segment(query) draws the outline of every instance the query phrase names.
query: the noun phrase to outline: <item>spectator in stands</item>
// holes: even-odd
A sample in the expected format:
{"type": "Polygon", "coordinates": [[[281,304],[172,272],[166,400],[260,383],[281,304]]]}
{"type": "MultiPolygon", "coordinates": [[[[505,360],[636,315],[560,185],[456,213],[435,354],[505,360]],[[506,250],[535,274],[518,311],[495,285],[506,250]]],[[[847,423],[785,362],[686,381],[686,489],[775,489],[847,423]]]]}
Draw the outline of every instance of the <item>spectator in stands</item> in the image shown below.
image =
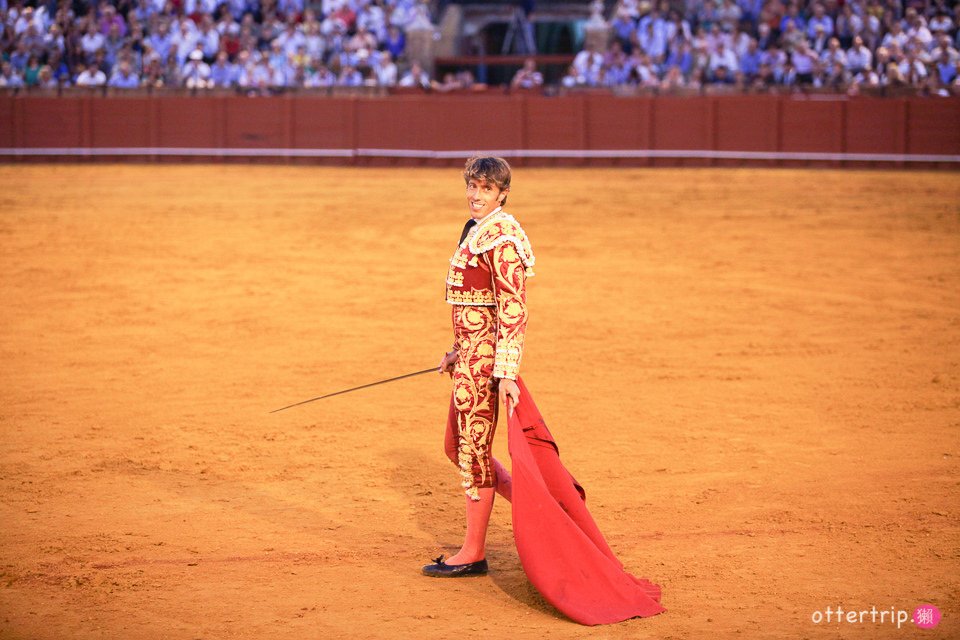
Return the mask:
{"type": "Polygon", "coordinates": [[[717,41],[715,51],[709,56],[708,67],[708,75],[710,79],[714,79],[718,74],[718,70],[723,68],[724,82],[732,81],[733,74],[738,71],[738,64],[736,56],[732,50],[728,49],[723,39],[717,41]]]}
{"type": "Polygon", "coordinates": [[[796,87],[800,84],[797,77],[797,72],[792,62],[792,58],[788,58],[780,70],[779,77],[779,81],[782,86],[792,88],[796,87]]]}
{"type": "Polygon", "coordinates": [[[771,65],[766,62],[762,62],[756,75],[751,84],[751,88],[757,91],[768,91],[774,87],[778,82],[777,78],[771,65]]]}
{"type": "Polygon", "coordinates": [[[954,19],[951,15],[950,10],[945,6],[938,6],[935,11],[929,22],[929,29],[934,34],[945,34],[953,31],[955,27],[954,19]]]}
{"type": "Polygon", "coordinates": [[[586,83],[586,78],[579,75],[578,71],[573,65],[569,65],[566,72],[562,78],[560,83],[563,88],[572,88],[585,85],[586,83]]]}
{"type": "Polygon", "coordinates": [[[826,14],[824,6],[818,3],[813,6],[813,14],[808,21],[806,32],[808,37],[812,40],[818,36],[818,31],[822,31],[824,37],[828,38],[834,35],[834,23],[832,18],[826,14]]]}
{"type": "Polygon", "coordinates": [[[188,54],[197,48],[198,39],[198,34],[195,23],[189,18],[185,16],[177,22],[173,32],[172,40],[173,46],[173,53],[178,67],[182,67],[186,63],[188,54]]]}
{"type": "Polygon", "coordinates": [[[916,86],[921,86],[928,76],[926,65],[920,60],[916,49],[910,49],[899,65],[899,70],[909,84],[916,86]]]}
{"type": "Polygon", "coordinates": [[[850,73],[855,76],[860,73],[871,68],[873,55],[871,51],[865,46],[861,37],[858,35],[853,38],[853,45],[847,52],[847,67],[850,73]]]}
{"type": "Polygon", "coordinates": [[[371,51],[376,50],[378,45],[376,37],[364,27],[358,26],[356,32],[349,40],[349,44],[350,48],[356,51],[363,50],[371,51]]]}
{"type": "Polygon", "coordinates": [[[453,71],[445,73],[441,82],[433,82],[432,86],[432,90],[443,93],[461,89],[460,83],[453,71]]]}
{"type": "Polygon", "coordinates": [[[406,74],[401,79],[398,83],[400,87],[412,87],[431,88],[429,75],[422,68],[418,61],[414,61],[406,74]]]}
{"type": "Polygon", "coordinates": [[[577,77],[584,79],[584,84],[594,86],[599,83],[604,57],[591,45],[587,45],[587,47],[576,55],[573,61],[573,65],[577,73],[577,77]]]}
{"type": "Polygon", "coordinates": [[[165,20],[158,21],[156,30],[147,37],[147,45],[163,60],[168,59],[175,43],[170,30],[170,24],[165,20]]]}
{"type": "Polygon", "coordinates": [[[721,29],[725,31],[731,31],[740,23],[743,13],[741,7],[732,0],[721,0],[721,4],[716,11],[716,17],[721,29]]]}
{"type": "Polygon", "coordinates": [[[108,28],[108,32],[105,39],[103,48],[105,65],[107,71],[112,70],[117,61],[117,57],[127,41],[121,33],[117,22],[110,22],[108,28]]]}
{"type": "Polygon", "coordinates": [[[632,40],[634,39],[636,31],[636,24],[633,18],[631,18],[627,9],[621,3],[618,7],[611,25],[613,36],[620,44],[624,51],[629,52],[632,46],[632,40]]]}
{"type": "Polygon", "coordinates": [[[956,48],[951,45],[949,35],[944,33],[938,36],[936,40],[936,46],[930,51],[930,59],[933,61],[939,61],[944,53],[948,55],[951,61],[956,61],[960,56],[956,48]]]}
{"type": "Polygon", "coordinates": [[[886,47],[889,51],[895,45],[901,50],[905,47],[909,39],[907,35],[903,32],[900,21],[892,21],[889,31],[885,34],[880,42],[881,46],[886,47]]]}
{"type": "Polygon", "coordinates": [[[125,89],[134,89],[140,87],[140,80],[137,74],[133,70],[131,64],[126,60],[122,60],[116,66],[108,82],[108,86],[112,88],[125,89]]]}
{"type": "Polygon", "coordinates": [[[347,65],[342,68],[337,84],[344,87],[355,87],[362,86],[363,82],[363,76],[354,66],[347,65]]]}
{"type": "Polygon", "coordinates": [[[915,7],[910,7],[906,9],[905,20],[907,24],[906,34],[909,40],[915,40],[925,49],[929,49],[933,40],[933,36],[927,25],[925,18],[919,15],[915,7]]]}
{"type": "Polygon", "coordinates": [[[304,0],[277,0],[277,11],[279,15],[283,17],[286,21],[299,20],[305,8],[305,4],[304,0]]]}
{"type": "Polygon", "coordinates": [[[122,39],[127,33],[127,24],[123,17],[117,13],[116,9],[113,5],[103,2],[101,10],[101,17],[98,24],[99,32],[106,37],[114,27],[122,39]]]}
{"type": "Polygon", "coordinates": [[[664,26],[665,36],[667,41],[670,46],[680,42],[689,42],[692,38],[692,33],[689,21],[687,20],[675,10],[669,11],[667,20],[664,26]]]}
{"type": "Polygon", "coordinates": [[[156,53],[152,53],[147,56],[141,80],[141,86],[151,88],[160,88],[166,86],[166,69],[160,56],[156,53]]]}
{"type": "Polygon", "coordinates": [[[204,60],[203,51],[199,42],[197,48],[189,53],[187,62],[184,66],[180,75],[181,81],[184,86],[189,89],[205,89],[211,86],[210,80],[211,70],[209,66],[204,60]]]}
{"type": "Polygon", "coordinates": [[[268,44],[274,41],[283,31],[284,25],[274,13],[267,13],[259,27],[259,40],[261,43],[268,44]]]}
{"type": "Polygon", "coordinates": [[[193,19],[197,19],[204,15],[212,15],[216,10],[217,4],[216,0],[182,0],[183,15],[193,19]]]}
{"type": "Polygon", "coordinates": [[[213,61],[220,49],[220,34],[216,29],[211,14],[205,14],[201,20],[200,27],[196,35],[197,42],[202,51],[205,61],[213,61]]]}
{"type": "Polygon", "coordinates": [[[273,83],[273,74],[269,65],[269,61],[267,57],[262,57],[257,60],[249,60],[241,72],[238,82],[239,87],[245,90],[251,95],[260,94],[269,94],[269,90],[273,83]]]}
{"type": "Polygon", "coordinates": [[[828,48],[829,37],[822,25],[816,25],[815,30],[815,36],[808,43],[809,47],[816,56],[822,56],[823,52],[828,48]]]}
{"type": "Polygon", "coordinates": [[[58,86],[69,86],[71,77],[69,68],[62,55],[58,50],[54,50],[48,53],[47,64],[50,68],[53,79],[58,82],[58,86]]]}
{"type": "Polygon", "coordinates": [[[751,83],[754,78],[758,75],[760,69],[761,59],[761,54],[756,39],[751,38],[746,50],[739,57],[738,63],[740,72],[747,83],[751,83]]]}
{"type": "Polygon", "coordinates": [[[790,57],[791,62],[796,74],[796,83],[801,86],[806,85],[812,85],[814,81],[814,75],[817,70],[817,64],[818,60],[814,53],[809,49],[805,41],[801,41],[790,57]]]}
{"type": "Polygon", "coordinates": [[[15,70],[9,62],[3,61],[5,62],[0,63],[0,87],[5,88],[19,88],[24,86],[24,82],[22,78],[15,70]]]}
{"type": "Polygon", "coordinates": [[[38,82],[37,86],[42,89],[54,89],[59,87],[59,84],[56,78],[54,77],[52,67],[45,65],[40,68],[38,78],[38,82]]]}
{"type": "Polygon", "coordinates": [[[20,36],[19,42],[22,43],[25,49],[29,54],[38,56],[42,54],[44,50],[44,38],[40,33],[35,24],[29,23],[25,31],[20,36]]]}
{"type": "Polygon", "coordinates": [[[66,50],[65,39],[63,35],[62,30],[59,24],[53,23],[49,28],[46,34],[42,38],[41,50],[49,53],[56,52],[62,55],[66,50]]]}
{"type": "Polygon", "coordinates": [[[339,5],[339,7],[330,13],[328,19],[332,22],[339,22],[343,27],[346,32],[353,30],[356,22],[356,14],[355,12],[348,2],[344,2],[339,5]]]}
{"type": "Polygon", "coordinates": [[[792,29],[798,30],[801,34],[805,32],[806,26],[806,22],[801,14],[798,3],[794,0],[789,3],[787,7],[786,12],[783,16],[780,22],[779,29],[781,33],[786,33],[792,24],[792,29]]]}
{"type": "Polygon", "coordinates": [[[78,75],[75,82],[76,86],[81,87],[101,87],[105,85],[107,81],[106,75],[99,67],[94,64],[90,64],[81,71],[78,75]]]}
{"type": "Polygon", "coordinates": [[[386,50],[390,53],[394,60],[399,60],[404,53],[405,49],[405,35],[398,26],[391,24],[387,29],[387,35],[384,43],[386,50]]]}
{"type": "Polygon", "coordinates": [[[379,57],[378,62],[374,68],[374,75],[377,85],[383,87],[391,87],[396,86],[398,79],[398,70],[389,51],[383,51],[379,57]]]}
{"type": "Polygon", "coordinates": [[[25,86],[29,87],[36,86],[39,81],[40,64],[39,59],[36,55],[31,55],[23,71],[23,78],[25,86]]]}
{"type": "Polygon", "coordinates": [[[821,61],[825,68],[832,69],[834,64],[840,63],[846,71],[848,64],[846,52],[840,46],[840,42],[838,38],[834,37],[828,41],[827,49],[822,52],[820,57],[821,61]]]}
{"type": "Polygon", "coordinates": [[[673,45],[669,54],[665,62],[665,66],[668,71],[673,68],[678,68],[682,77],[688,80],[693,69],[693,52],[689,40],[680,40],[673,45]]]}
{"type": "Polygon", "coordinates": [[[291,35],[289,25],[285,33],[280,36],[284,50],[290,52],[289,55],[302,55],[309,59],[323,58],[326,48],[326,41],[320,30],[320,23],[315,20],[311,20],[303,26],[302,32],[297,31],[297,35],[291,35]]]}
{"type": "Polygon", "coordinates": [[[837,92],[845,92],[850,82],[851,77],[845,66],[840,62],[835,61],[829,64],[828,71],[823,79],[822,86],[829,88],[837,92]]]}
{"type": "Polygon", "coordinates": [[[282,49],[287,56],[291,56],[295,54],[301,46],[306,46],[307,42],[306,37],[299,29],[295,21],[291,16],[287,21],[283,32],[273,41],[273,45],[278,46],[282,49]]]}
{"type": "Polygon", "coordinates": [[[81,38],[81,46],[85,61],[88,62],[92,61],[97,51],[99,51],[106,45],[106,38],[104,34],[99,31],[95,22],[90,22],[87,27],[86,33],[81,38]]]}
{"type": "Polygon", "coordinates": [[[373,34],[378,42],[384,40],[387,34],[387,14],[383,6],[382,0],[374,0],[358,7],[357,22],[357,29],[361,28],[373,34]]]}
{"type": "Polygon", "coordinates": [[[907,85],[907,80],[896,63],[891,61],[886,66],[886,72],[881,78],[881,84],[893,88],[900,88],[907,85]]]}
{"type": "Polygon", "coordinates": [[[642,20],[637,32],[637,45],[652,57],[656,57],[665,55],[667,47],[666,33],[663,21],[658,19],[646,19],[646,21],[642,20]]]}
{"type": "Polygon", "coordinates": [[[835,22],[835,29],[834,34],[840,42],[841,47],[850,48],[855,38],[859,36],[864,27],[863,19],[855,12],[852,3],[846,2],[835,22]]]}
{"type": "Polygon", "coordinates": [[[313,57],[308,54],[306,48],[306,44],[301,44],[296,52],[295,52],[287,57],[291,65],[294,69],[301,70],[308,66],[313,57]]]}
{"type": "Polygon", "coordinates": [[[936,64],[937,75],[940,81],[943,86],[948,86],[953,83],[957,76],[957,71],[958,65],[957,61],[951,60],[949,54],[944,50],[936,64]]]}
{"type": "Polygon", "coordinates": [[[779,32],[774,33],[769,23],[761,22],[757,28],[757,34],[758,46],[761,51],[765,51],[772,46],[777,46],[779,36],[779,32]]]}
{"type": "Polygon", "coordinates": [[[632,54],[626,83],[634,86],[652,88],[659,86],[660,80],[658,73],[649,56],[637,48],[632,54]]]}
{"type": "Polygon", "coordinates": [[[807,41],[803,31],[795,26],[795,22],[788,22],[780,38],[781,47],[790,54],[802,43],[806,43],[807,41]]]}
{"type": "Polygon", "coordinates": [[[317,63],[307,70],[304,82],[304,86],[308,88],[323,88],[335,86],[337,78],[328,68],[321,63],[317,63]]]}
{"type": "Polygon", "coordinates": [[[210,71],[209,82],[211,87],[220,88],[227,88],[235,86],[239,76],[239,70],[236,64],[231,62],[226,51],[222,50],[217,55],[215,63],[211,66],[210,71]]]}
{"type": "Polygon", "coordinates": [[[680,89],[685,88],[688,84],[679,67],[673,66],[668,69],[660,84],[660,90],[667,92],[674,91],[680,89]]]}
{"type": "Polygon", "coordinates": [[[523,65],[513,76],[513,80],[510,81],[510,87],[514,89],[538,89],[543,86],[543,74],[537,71],[537,62],[532,58],[528,58],[523,61],[523,65]]]}

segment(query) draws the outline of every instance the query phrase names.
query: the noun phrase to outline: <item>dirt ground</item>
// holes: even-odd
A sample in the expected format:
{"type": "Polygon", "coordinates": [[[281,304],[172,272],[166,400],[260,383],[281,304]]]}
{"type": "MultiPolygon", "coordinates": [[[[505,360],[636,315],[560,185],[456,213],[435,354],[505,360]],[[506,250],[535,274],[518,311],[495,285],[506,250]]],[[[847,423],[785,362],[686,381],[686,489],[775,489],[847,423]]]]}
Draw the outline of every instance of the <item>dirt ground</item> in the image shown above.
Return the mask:
{"type": "MultiPolygon", "coordinates": [[[[441,444],[449,387],[447,378],[423,376],[274,414],[268,411],[311,396],[435,365],[451,338],[442,280],[466,213],[457,169],[360,169],[262,166],[0,165],[0,520],[0,638],[570,638],[960,638],[960,182],[958,173],[805,170],[517,169],[508,209],[525,225],[536,254],[523,374],[561,447],[562,459],[586,488],[591,511],[629,571],[662,583],[667,614],[605,627],[579,627],[545,604],[525,579],[513,546],[508,503],[496,504],[488,543],[489,577],[443,582],[419,576],[419,566],[459,547],[463,500],[441,444]],[[933,631],[889,620],[926,602],[938,607],[944,618],[933,631]],[[862,623],[825,618],[835,607],[868,612],[862,623]]],[[[505,428],[496,449],[507,461],[505,428]]]]}

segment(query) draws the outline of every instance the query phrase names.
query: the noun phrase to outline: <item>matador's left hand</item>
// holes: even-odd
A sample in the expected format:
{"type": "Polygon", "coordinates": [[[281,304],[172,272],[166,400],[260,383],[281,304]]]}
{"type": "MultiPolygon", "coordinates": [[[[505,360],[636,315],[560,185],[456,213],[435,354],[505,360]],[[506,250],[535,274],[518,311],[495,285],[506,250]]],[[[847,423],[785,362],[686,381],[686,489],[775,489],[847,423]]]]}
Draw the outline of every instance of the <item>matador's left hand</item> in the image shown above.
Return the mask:
{"type": "Polygon", "coordinates": [[[520,402],[520,391],[516,381],[505,378],[499,380],[498,389],[499,387],[499,399],[508,408],[508,415],[512,416],[516,405],[520,402]]]}

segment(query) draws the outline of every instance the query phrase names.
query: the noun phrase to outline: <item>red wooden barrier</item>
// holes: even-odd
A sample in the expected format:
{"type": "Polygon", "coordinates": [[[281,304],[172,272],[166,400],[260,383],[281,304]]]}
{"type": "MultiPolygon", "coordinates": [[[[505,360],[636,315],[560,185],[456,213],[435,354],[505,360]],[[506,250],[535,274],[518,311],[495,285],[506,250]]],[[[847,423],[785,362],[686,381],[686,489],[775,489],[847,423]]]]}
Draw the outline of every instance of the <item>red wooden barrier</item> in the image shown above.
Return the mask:
{"type": "Polygon", "coordinates": [[[193,98],[170,97],[154,100],[157,112],[156,119],[145,124],[153,130],[154,146],[180,148],[216,148],[225,146],[224,124],[225,114],[223,99],[212,99],[199,101],[193,98]]]}
{"type": "Polygon", "coordinates": [[[902,162],[911,158],[882,157],[897,154],[936,155],[931,161],[960,165],[960,99],[807,97],[776,96],[620,97],[596,94],[561,97],[489,95],[476,96],[306,97],[251,98],[232,96],[102,98],[98,96],[44,97],[0,96],[0,153],[7,158],[38,148],[62,150],[62,155],[92,155],[116,149],[125,154],[150,156],[181,155],[280,155],[334,156],[349,164],[370,156],[406,157],[412,162],[459,162],[463,151],[499,150],[523,161],[552,161],[556,157],[603,165],[626,159],[660,163],[766,162],[799,159],[803,161],[878,160],[902,162]],[[844,154],[827,158],[816,154],[844,154]]]}
{"type": "Polygon", "coordinates": [[[647,98],[624,99],[611,96],[593,96],[585,101],[586,116],[584,122],[586,129],[586,148],[593,150],[623,150],[652,148],[652,131],[651,124],[653,99],[647,98]]]}
{"type": "Polygon", "coordinates": [[[905,153],[906,111],[906,100],[853,100],[846,104],[846,151],[852,153],[905,153]]]}
{"type": "Polygon", "coordinates": [[[845,100],[788,100],[781,102],[780,138],[782,149],[800,152],[814,152],[837,153],[844,151],[844,112],[845,100]]]}

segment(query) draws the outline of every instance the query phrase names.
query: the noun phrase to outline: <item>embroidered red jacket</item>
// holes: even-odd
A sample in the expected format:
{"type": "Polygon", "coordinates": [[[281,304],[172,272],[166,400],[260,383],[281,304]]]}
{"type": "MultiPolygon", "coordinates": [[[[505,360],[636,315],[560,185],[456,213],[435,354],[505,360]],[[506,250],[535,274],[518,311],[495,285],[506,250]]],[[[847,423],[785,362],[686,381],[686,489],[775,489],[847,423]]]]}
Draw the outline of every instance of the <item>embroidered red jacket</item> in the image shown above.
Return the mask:
{"type": "Polygon", "coordinates": [[[446,301],[451,304],[496,308],[497,330],[493,377],[515,379],[519,368],[527,319],[525,279],[534,275],[533,268],[535,260],[528,238],[518,222],[510,215],[498,209],[480,221],[470,231],[457,248],[451,260],[446,283],[446,301]]]}

